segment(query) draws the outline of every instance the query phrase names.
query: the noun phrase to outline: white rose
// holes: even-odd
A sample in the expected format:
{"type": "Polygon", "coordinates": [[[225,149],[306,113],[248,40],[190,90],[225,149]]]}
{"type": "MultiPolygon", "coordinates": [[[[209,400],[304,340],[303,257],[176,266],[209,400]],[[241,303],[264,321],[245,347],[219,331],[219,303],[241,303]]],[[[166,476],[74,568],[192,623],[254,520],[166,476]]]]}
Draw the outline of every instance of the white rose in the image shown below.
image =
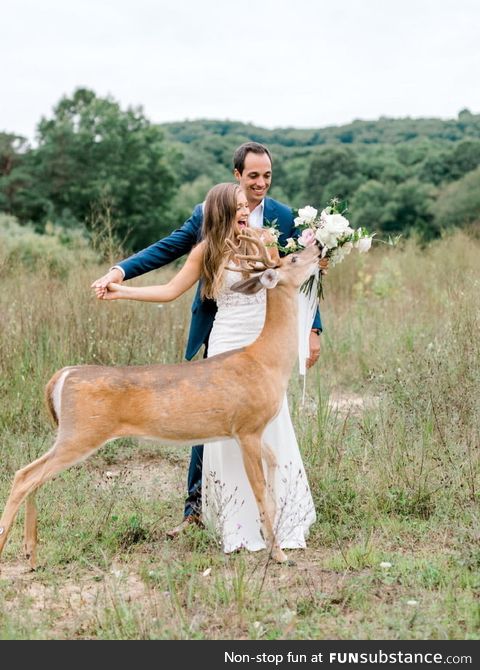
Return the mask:
{"type": "Polygon", "coordinates": [[[305,223],[304,219],[300,217],[296,217],[294,220],[294,225],[297,227],[305,224],[305,223]]]}
{"type": "Polygon", "coordinates": [[[315,235],[316,239],[325,247],[330,249],[336,247],[338,243],[337,237],[333,234],[325,227],[322,226],[317,229],[315,235]]]}
{"type": "Polygon", "coordinates": [[[310,206],[305,206],[305,207],[298,210],[299,217],[304,220],[305,223],[309,223],[313,221],[317,215],[318,211],[318,210],[310,206]]]}
{"type": "Polygon", "coordinates": [[[287,240],[286,249],[295,249],[297,248],[297,244],[295,240],[292,238],[288,238],[287,240]]]}
{"type": "Polygon", "coordinates": [[[353,243],[351,242],[347,242],[341,246],[342,250],[344,253],[344,255],[348,255],[351,251],[353,248],[353,243]]]}
{"type": "Polygon", "coordinates": [[[349,228],[349,222],[346,218],[339,214],[333,214],[325,216],[325,224],[331,232],[336,234],[338,238],[341,235],[347,234],[347,230],[353,232],[351,228],[349,228]]]}
{"type": "Polygon", "coordinates": [[[335,248],[338,244],[338,239],[354,232],[349,226],[348,220],[340,214],[335,214],[329,215],[322,212],[322,222],[316,233],[316,237],[321,243],[329,248],[335,248]]]}
{"type": "Polygon", "coordinates": [[[365,237],[360,239],[355,243],[355,247],[357,248],[360,253],[364,253],[368,252],[371,247],[372,241],[372,237],[365,237]]]}

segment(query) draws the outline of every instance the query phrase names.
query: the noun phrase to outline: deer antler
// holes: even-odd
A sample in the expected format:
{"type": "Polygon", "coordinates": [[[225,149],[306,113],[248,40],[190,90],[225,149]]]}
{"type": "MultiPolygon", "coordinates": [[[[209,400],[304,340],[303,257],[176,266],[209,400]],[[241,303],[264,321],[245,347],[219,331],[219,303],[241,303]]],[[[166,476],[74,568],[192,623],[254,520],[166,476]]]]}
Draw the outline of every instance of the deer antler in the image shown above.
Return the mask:
{"type": "MultiPolygon", "coordinates": [[[[236,245],[232,240],[226,239],[225,241],[226,245],[230,250],[235,258],[237,258],[240,250],[241,250],[241,241],[236,245]]],[[[240,272],[245,273],[248,269],[241,264],[239,266],[235,266],[227,265],[225,269],[236,272],[240,272]]]]}
{"type": "Polygon", "coordinates": [[[228,267],[229,270],[241,272],[251,272],[260,271],[276,267],[276,262],[269,257],[268,251],[264,243],[257,237],[249,234],[241,233],[237,239],[252,244],[257,250],[257,254],[239,254],[241,244],[235,245],[231,240],[227,239],[226,243],[233,253],[235,258],[240,261],[240,267],[228,267]]]}

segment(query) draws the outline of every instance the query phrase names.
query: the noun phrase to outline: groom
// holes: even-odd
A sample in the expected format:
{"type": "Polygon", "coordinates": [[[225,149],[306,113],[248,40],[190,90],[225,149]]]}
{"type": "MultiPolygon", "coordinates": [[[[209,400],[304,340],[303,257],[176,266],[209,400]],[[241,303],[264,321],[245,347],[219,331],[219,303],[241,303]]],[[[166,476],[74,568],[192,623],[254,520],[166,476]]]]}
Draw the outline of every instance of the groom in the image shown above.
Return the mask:
{"type": "MultiPolygon", "coordinates": [[[[280,231],[279,241],[285,247],[288,238],[294,235],[295,230],[292,210],[287,206],[266,196],[272,181],[272,160],[268,148],[256,142],[248,142],[237,148],[233,155],[234,175],[247,198],[250,211],[249,224],[253,228],[274,223],[280,231]]],[[[199,203],[194,209],[190,218],[177,230],[143,250],[116,265],[105,275],[91,284],[98,298],[102,298],[107,286],[111,282],[119,282],[133,278],[163,266],[190,252],[200,239],[203,219],[203,206],[199,203]]],[[[191,360],[204,344],[205,352],[217,307],[213,300],[206,299],[202,301],[199,286],[192,307],[192,317],[186,352],[186,359],[191,360]]],[[[200,523],[203,444],[193,448],[188,475],[188,495],[185,506],[184,518],[181,524],[167,533],[169,537],[173,538],[191,523],[200,523]]],[[[320,334],[322,327],[318,311],[310,335],[310,352],[306,367],[311,367],[318,358],[320,350],[320,334]]]]}

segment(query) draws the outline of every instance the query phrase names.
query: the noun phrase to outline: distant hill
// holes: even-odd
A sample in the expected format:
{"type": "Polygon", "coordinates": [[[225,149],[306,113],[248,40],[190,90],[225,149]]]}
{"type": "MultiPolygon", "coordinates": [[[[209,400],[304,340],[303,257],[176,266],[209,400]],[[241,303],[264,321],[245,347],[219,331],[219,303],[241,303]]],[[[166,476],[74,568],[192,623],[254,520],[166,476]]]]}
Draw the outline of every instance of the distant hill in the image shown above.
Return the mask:
{"type": "Polygon", "coordinates": [[[426,241],[455,226],[480,227],[480,115],[462,109],[456,119],[420,118],[381,118],[375,121],[357,120],[345,125],[320,128],[265,128],[229,120],[198,120],[153,125],[140,110],[124,109],[112,98],[99,98],[93,90],[78,88],[71,97],[61,98],[50,119],[41,119],[37,127],[38,146],[32,147],[24,138],[0,131],[0,210],[22,224],[31,224],[40,233],[51,228],[95,230],[99,225],[114,226],[116,236],[132,249],[143,247],[181,225],[214,184],[232,180],[232,157],[235,148],[248,140],[267,144],[273,155],[273,179],[270,195],[296,209],[308,204],[322,209],[333,196],[348,201],[351,224],[384,233],[418,234],[426,241]]]}
{"type": "Polygon", "coordinates": [[[180,172],[181,185],[174,202],[177,218],[186,218],[194,204],[202,200],[206,192],[215,182],[232,180],[232,152],[241,143],[254,140],[267,145],[272,153],[274,161],[272,196],[297,208],[307,203],[321,208],[332,196],[349,200],[352,223],[383,231],[408,233],[415,231],[427,239],[437,236],[445,228],[472,224],[480,220],[480,116],[463,109],[456,119],[420,118],[381,118],[376,121],[355,121],[346,125],[315,129],[280,128],[271,130],[234,121],[199,120],[161,124],[166,140],[181,153],[180,172]],[[455,192],[455,204],[450,203],[455,192]]]}
{"type": "Polygon", "coordinates": [[[457,119],[444,120],[436,118],[403,118],[395,119],[383,117],[375,121],[356,120],[346,125],[304,129],[292,128],[279,128],[271,130],[252,125],[234,121],[198,120],[161,124],[168,137],[176,141],[188,144],[209,135],[221,137],[233,136],[263,143],[285,147],[311,147],[337,143],[344,144],[395,144],[419,139],[442,140],[453,142],[468,138],[480,138],[480,114],[476,115],[465,109],[460,112],[457,119]]]}

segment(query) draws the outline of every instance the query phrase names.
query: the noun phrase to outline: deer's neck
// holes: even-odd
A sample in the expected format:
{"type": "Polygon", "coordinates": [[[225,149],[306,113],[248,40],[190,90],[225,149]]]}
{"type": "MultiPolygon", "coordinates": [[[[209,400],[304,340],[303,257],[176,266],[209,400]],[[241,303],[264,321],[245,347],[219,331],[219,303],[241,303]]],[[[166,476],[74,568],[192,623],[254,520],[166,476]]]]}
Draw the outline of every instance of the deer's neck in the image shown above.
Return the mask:
{"type": "Polygon", "coordinates": [[[268,367],[269,371],[277,371],[287,382],[298,353],[297,300],[298,296],[296,291],[283,286],[279,286],[274,289],[267,291],[267,300],[265,324],[257,340],[251,345],[250,350],[268,367]]]}

